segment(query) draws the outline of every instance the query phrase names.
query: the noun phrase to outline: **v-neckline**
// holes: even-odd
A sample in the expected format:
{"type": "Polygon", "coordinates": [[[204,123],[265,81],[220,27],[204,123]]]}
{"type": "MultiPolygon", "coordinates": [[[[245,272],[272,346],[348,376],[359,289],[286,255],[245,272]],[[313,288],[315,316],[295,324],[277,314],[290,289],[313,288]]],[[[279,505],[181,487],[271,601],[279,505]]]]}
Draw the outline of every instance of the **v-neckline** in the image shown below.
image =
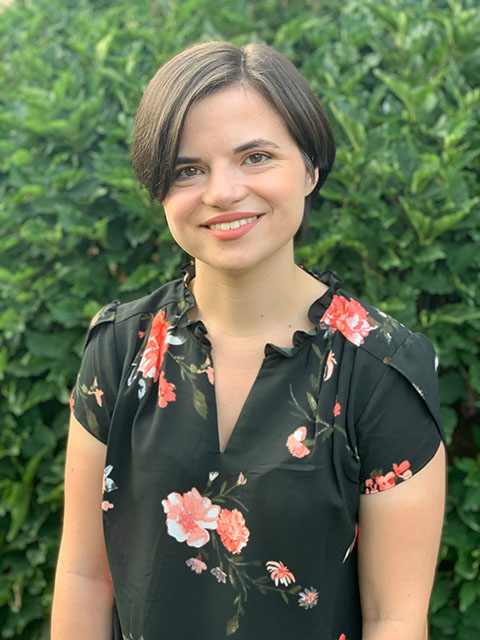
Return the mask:
{"type": "MultiPolygon", "coordinates": [[[[251,403],[251,399],[254,391],[264,367],[266,360],[269,357],[264,353],[262,360],[247,394],[239,412],[236,420],[224,447],[223,452],[220,447],[220,433],[218,415],[218,401],[215,380],[214,381],[212,392],[213,392],[213,399],[214,413],[213,422],[215,430],[215,440],[216,454],[222,456],[228,454],[231,448],[232,439],[237,436],[237,432],[239,431],[243,421],[243,417],[247,409],[251,403]]],[[[209,357],[210,357],[214,371],[215,371],[215,364],[211,348],[210,350],[209,357]]]]}

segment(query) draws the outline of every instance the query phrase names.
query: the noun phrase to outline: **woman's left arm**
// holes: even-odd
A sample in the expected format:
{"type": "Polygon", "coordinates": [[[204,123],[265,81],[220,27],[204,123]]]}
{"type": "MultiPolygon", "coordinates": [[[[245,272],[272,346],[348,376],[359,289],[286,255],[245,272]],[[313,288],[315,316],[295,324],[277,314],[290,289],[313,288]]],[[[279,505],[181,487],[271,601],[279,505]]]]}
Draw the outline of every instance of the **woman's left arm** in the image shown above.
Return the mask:
{"type": "Polygon", "coordinates": [[[445,502],[446,468],[444,444],[440,444],[438,451],[430,462],[412,477],[394,488],[371,495],[361,495],[360,502],[358,551],[359,577],[363,625],[362,640],[428,640],[427,616],[441,535],[445,502]]]}

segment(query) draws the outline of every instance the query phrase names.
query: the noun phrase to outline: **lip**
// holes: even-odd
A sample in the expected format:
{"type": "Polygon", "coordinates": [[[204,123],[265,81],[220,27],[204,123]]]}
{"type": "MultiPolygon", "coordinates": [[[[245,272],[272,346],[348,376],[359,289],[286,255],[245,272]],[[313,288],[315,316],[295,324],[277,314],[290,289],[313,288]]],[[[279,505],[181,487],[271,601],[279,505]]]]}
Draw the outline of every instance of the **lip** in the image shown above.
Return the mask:
{"type": "Polygon", "coordinates": [[[257,217],[259,218],[264,215],[256,212],[247,212],[244,211],[240,212],[234,212],[223,214],[210,218],[200,226],[208,226],[216,224],[227,223],[234,222],[234,221],[253,217],[257,217]]]}
{"type": "MultiPolygon", "coordinates": [[[[223,241],[228,241],[237,239],[245,235],[259,223],[263,217],[263,213],[254,221],[233,229],[221,230],[223,229],[211,229],[207,226],[202,227],[204,231],[216,239],[223,241]]],[[[232,222],[236,220],[244,218],[247,214],[243,214],[239,217],[236,213],[236,217],[229,220],[232,222]]],[[[210,222],[210,224],[219,224],[220,222],[210,222]]],[[[247,217],[252,217],[256,214],[251,214],[247,217]]],[[[226,216],[219,216],[219,218],[223,218],[226,216]]],[[[228,222],[224,218],[223,222],[228,222]]]]}

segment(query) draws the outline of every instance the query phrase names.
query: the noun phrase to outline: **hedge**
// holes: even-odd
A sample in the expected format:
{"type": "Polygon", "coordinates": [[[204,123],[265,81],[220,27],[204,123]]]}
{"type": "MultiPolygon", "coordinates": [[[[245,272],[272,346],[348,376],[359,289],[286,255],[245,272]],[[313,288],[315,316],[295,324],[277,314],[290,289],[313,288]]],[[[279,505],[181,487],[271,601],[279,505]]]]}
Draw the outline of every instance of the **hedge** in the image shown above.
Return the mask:
{"type": "Polygon", "coordinates": [[[344,278],[344,287],[430,337],[440,356],[439,380],[449,447],[449,499],[438,574],[431,605],[431,638],[469,640],[480,635],[479,535],[480,531],[480,276],[480,116],[480,15],[475,0],[309,0],[216,1],[212,0],[40,0],[19,2],[0,13],[0,624],[0,638],[46,639],[60,532],[69,393],[75,379],[88,322],[101,305],[113,299],[129,300],[147,293],[178,274],[186,256],[173,244],[159,205],[152,203],[133,175],[129,155],[135,110],[148,80],[165,60],[195,42],[219,39],[241,45],[251,41],[269,43],[287,55],[302,71],[328,110],[338,141],[337,162],[313,214],[309,242],[298,250],[298,260],[308,267],[331,268],[344,278]]]}

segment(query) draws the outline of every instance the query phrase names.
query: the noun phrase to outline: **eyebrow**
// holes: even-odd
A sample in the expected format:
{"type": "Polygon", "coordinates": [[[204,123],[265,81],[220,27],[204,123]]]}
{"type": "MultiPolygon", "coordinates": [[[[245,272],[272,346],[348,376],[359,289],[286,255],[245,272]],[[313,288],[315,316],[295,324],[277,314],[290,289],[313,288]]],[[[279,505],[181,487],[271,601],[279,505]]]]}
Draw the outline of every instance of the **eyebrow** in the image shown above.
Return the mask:
{"type": "MultiPolygon", "coordinates": [[[[249,141],[237,147],[233,151],[233,153],[236,154],[246,151],[250,149],[259,147],[268,148],[280,149],[280,146],[274,142],[266,139],[261,138],[257,138],[249,141]]],[[[188,164],[193,164],[201,162],[201,158],[195,157],[180,156],[176,158],[175,165],[188,164]]]]}

